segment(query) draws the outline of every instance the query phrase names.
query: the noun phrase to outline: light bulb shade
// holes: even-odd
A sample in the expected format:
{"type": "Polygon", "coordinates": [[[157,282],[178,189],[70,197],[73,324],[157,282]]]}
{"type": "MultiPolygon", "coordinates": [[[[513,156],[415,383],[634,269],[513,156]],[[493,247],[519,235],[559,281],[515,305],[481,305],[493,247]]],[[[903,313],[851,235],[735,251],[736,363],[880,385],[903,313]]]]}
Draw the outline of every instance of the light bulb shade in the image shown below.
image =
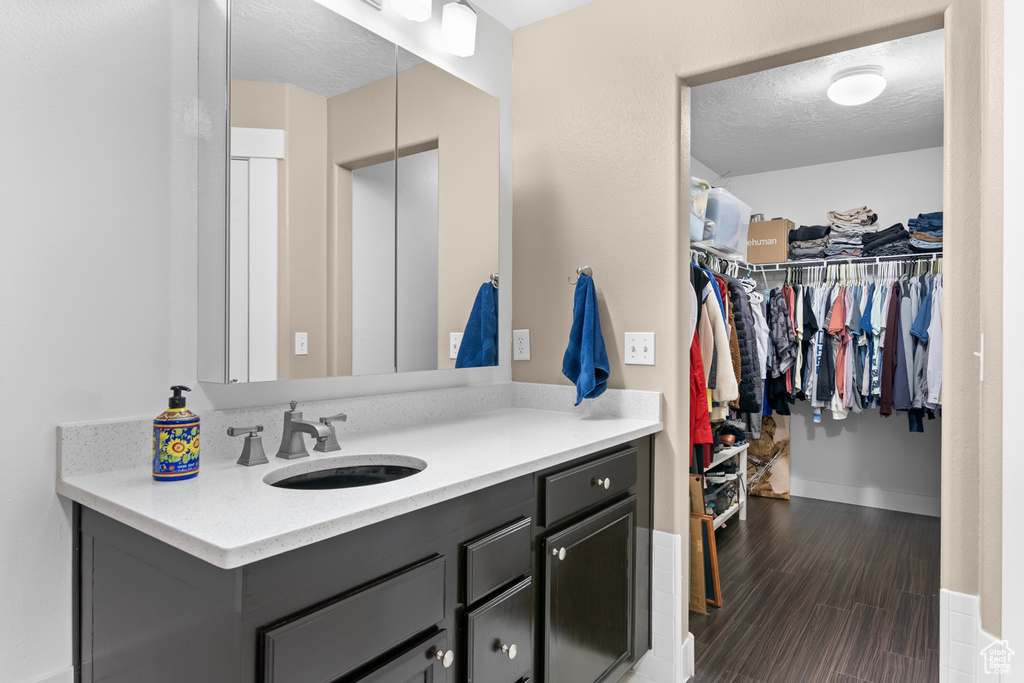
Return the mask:
{"type": "Polygon", "coordinates": [[[475,51],[477,16],[474,10],[467,5],[457,2],[444,5],[442,12],[442,37],[446,48],[451,54],[461,57],[468,57],[473,55],[475,51]]]}
{"type": "Polygon", "coordinates": [[[430,19],[432,11],[432,0],[390,0],[396,12],[405,18],[417,22],[424,22],[430,19]]]}
{"type": "Polygon", "coordinates": [[[883,69],[878,66],[861,66],[843,70],[835,74],[832,79],[832,83],[827,91],[827,96],[835,103],[846,106],[854,106],[864,104],[878,97],[885,89],[887,82],[883,75],[883,69]]]}

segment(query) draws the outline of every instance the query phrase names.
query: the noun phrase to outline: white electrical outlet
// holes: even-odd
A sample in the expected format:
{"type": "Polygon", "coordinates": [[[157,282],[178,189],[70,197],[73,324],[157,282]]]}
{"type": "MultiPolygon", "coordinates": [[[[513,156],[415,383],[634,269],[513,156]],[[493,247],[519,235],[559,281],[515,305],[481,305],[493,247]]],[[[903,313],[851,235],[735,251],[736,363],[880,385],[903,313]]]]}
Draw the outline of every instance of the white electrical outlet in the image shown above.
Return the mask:
{"type": "Polygon", "coordinates": [[[308,334],[304,332],[295,332],[295,355],[300,356],[308,355],[308,334]]]}
{"type": "Polygon", "coordinates": [[[625,363],[635,365],[655,365],[655,333],[633,333],[627,332],[625,335],[625,363]]]}
{"type": "Polygon", "coordinates": [[[513,330],[513,360],[530,360],[530,342],[529,329],[523,330],[513,330]]]}
{"type": "Polygon", "coordinates": [[[460,346],[462,341],[463,333],[450,333],[450,359],[457,359],[460,346]]]}

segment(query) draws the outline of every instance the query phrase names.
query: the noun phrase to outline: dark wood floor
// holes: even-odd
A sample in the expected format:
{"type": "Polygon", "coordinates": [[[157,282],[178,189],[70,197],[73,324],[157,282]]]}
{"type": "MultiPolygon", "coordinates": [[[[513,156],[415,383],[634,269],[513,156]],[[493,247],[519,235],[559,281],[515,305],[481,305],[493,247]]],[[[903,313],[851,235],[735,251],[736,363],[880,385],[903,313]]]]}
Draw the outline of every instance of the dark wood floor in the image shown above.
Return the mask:
{"type": "Polygon", "coordinates": [[[939,519],[803,498],[783,501],[751,497],[746,523],[736,518],[716,534],[724,607],[710,607],[707,616],[690,612],[689,628],[696,640],[696,682],[708,683],[935,683],[939,676],[939,519]]]}

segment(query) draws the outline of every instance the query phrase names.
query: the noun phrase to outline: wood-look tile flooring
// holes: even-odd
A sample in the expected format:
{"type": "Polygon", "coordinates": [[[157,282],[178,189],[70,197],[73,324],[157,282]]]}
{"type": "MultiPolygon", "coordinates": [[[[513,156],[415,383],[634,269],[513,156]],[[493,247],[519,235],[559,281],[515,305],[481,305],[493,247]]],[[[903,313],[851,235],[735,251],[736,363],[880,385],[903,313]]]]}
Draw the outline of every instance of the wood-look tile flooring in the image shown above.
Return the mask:
{"type": "Polygon", "coordinates": [[[804,498],[787,501],[751,497],[745,523],[735,517],[716,536],[724,607],[709,607],[707,616],[691,612],[688,626],[696,641],[696,683],[933,683],[939,679],[939,519],[804,498]]]}

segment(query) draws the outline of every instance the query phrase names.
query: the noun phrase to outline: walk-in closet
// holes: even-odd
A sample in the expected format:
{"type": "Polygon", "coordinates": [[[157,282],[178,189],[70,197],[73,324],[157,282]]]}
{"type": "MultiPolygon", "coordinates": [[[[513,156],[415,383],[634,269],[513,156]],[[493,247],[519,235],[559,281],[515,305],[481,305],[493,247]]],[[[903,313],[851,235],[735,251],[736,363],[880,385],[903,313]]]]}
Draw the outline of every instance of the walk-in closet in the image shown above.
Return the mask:
{"type": "Polygon", "coordinates": [[[944,224],[944,31],[939,29],[691,88],[690,93],[690,459],[690,629],[697,641],[696,672],[699,681],[938,681],[938,616],[943,332],[943,242],[944,224]]]}

